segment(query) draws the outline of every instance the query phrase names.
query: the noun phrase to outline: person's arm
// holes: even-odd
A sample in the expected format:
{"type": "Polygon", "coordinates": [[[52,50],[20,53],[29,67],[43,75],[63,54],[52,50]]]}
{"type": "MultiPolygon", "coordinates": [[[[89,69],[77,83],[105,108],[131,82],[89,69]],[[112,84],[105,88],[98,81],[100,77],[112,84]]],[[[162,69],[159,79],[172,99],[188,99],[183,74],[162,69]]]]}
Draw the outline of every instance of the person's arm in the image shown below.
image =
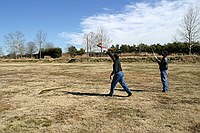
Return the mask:
{"type": "Polygon", "coordinates": [[[154,56],[158,64],[162,63],[161,62],[160,58],[159,60],[158,58],[154,53],[154,56]]]}
{"type": "Polygon", "coordinates": [[[114,62],[114,58],[112,54],[108,52],[106,52],[110,57],[114,62]]]}
{"type": "Polygon", "coordinates": [[[114,64],[113,65],[113,70],[110,75],[110,80],[111,78],[115,73],[117,69],[117,64],[115,60],[113,59],[114,64]]]}

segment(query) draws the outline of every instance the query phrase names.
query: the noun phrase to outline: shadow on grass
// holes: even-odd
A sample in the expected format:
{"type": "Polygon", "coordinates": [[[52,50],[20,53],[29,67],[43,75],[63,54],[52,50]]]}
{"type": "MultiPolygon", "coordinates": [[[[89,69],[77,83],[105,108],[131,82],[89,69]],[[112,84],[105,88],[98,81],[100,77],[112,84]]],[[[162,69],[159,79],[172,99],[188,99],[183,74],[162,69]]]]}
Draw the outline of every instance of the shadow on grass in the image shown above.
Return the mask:
{"type": "MultiPolygon", "coordinates": [[[[161,92],[161,90],[145,90],[139,89],[141,90],[136,89],[138,90],[130,90],[134,93],[135,92],[161,92]]],[[[120,91],[124,91],[125,93],[125,90],[123,89],[116,89],[114,90],[120,91]]]]}
{"type": "MultiPolygon", "coordinates": [[[[61,91],[61,93],[74,95],[81,96],[97,96],[106,97],[104,96],[111,97],[107,94],[93,93],[78,92],[71,92],[65,91],[61,91]]],[[[161,92],[158,90],[131,90],[133,93],[138,92],[161,92]]],[[[126,97],[128,96],[116,95],[114,94],[113,98],[114,97],[126,97]]],[[[117,91],[121,91],[125,92],[125,90],[121,89],[114,89],[117,91]]]]}
{"type": "MultiPolygon", "coordinates": [[[[73,92],[61,91],[62,93],[67,94],[75,95],[80,96],[97,96],[106,97],[104,96],[111,97],[107,94],[103,94],[95,93],[89,93],[77,92],[73,92]]],[[[112,97],[126,97],[128,96],[115,95],[112,97]]]]}

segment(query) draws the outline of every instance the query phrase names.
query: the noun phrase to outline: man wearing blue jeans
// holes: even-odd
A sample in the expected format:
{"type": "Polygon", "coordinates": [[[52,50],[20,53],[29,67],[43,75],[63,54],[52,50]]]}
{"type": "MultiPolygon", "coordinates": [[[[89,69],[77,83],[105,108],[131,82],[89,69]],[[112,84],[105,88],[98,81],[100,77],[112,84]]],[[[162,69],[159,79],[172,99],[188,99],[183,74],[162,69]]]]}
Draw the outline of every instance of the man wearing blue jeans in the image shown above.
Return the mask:
{"type": "Polygon", "coordinates": [[[114,94],[114,90],[118,82],[119,82],[124,89],[128,94],[128,97],[132,95],[132,93],[130,89],[128,87],[124,81],[124,73],[122,71],[121,62],[120,64],[119,56],[116,54],[112,55],[112,54],[108,52],[106,53],[110,56],[114,63],[113,64],[113,70],[111,74],[110,75],[110,80],[113,75],[114,75],[114,76],[111,83],[111,87],[110,91],[109,96],[113,96],[114,94]]]}
{"type": "Polygon", "coordinates": [[[163,86],[163,90],[162,91],[166,93],[168,92],[168,83],[167,79],[168,69],[168,61],[167,57],[168,53],[167,51],[162,51],[162,56],[163,56],[161,60],[159,60],[155,55],[155,59],[156,59],[158,64],[159,64],[160,71],[162,84],[163,86]]]}

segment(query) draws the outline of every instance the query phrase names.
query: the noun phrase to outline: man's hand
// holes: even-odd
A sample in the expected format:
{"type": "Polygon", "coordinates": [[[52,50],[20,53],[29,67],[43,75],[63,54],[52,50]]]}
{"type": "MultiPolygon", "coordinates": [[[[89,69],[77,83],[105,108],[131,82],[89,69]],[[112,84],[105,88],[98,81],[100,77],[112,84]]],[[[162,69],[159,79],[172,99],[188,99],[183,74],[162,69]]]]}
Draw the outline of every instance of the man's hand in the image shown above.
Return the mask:
{"type": "Polygon", "coordinates": [[[157,55],[156,57],[155,53],[153,53],[156,60],[158,60],[157,55]]]}
{"type": "Polygon", "coordinates": [[[155,59],[159,60],[158,59],[156,55],[155,56],[154,54],[155,59]]]}

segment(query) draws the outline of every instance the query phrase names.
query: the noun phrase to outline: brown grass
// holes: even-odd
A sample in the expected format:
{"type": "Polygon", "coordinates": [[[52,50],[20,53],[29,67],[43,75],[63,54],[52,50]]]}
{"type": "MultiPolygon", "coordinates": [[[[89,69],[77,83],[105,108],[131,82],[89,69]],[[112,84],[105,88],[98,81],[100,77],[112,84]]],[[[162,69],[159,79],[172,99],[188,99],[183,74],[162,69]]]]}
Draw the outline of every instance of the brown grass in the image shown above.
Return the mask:
{"type": "Polygon", "coordinates": [[[161,92],[162,89],[158,67],[156,63],[122,63],[123,68],[125,75],[125,80],[129,87],[133,90],[133,96],[127,97],[120,85],[117,85],[114,97],[109,97],[105,95],[108,94],[110,85],[109,75],[112,69],[112,63],[105,62],[99,63],[75,63],[71,64],[59,63],[0,63],[0,133],[26,132],[29,133],[49,132],[56,133],[68,132],[73,133],[92,133],[96,132],[109,133],[116,133],[120,132],[133,133],[195,133],[200,132],[200,67],[200,63],[192,63],[188,64],[178,63],[169,64],[169,73],[168,77],[169,83],[169,93],[165,94],[161,92]]]}

